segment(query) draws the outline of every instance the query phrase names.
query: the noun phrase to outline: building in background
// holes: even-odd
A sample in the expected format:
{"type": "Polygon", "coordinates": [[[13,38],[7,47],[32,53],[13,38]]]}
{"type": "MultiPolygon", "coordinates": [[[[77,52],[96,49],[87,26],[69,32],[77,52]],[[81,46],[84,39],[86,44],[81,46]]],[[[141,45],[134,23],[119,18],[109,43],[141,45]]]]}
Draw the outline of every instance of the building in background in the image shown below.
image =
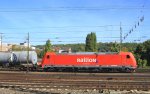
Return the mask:
{"type": "Polygon", "coordinates": [[[66,49],[62,49],[58,50],[58,53],[71,53],[72,52],[71,48],[64,48],[66,49]]]}
{"type": "Polygon", "coordinates": [[[10,44],[4,43],[1,45],[0,43],[0,51],[10,51],[12,47],[12,45],[10,44]]]}
{"type": "MultiPolygon", "coordinates": [[[[20,46],[27,47],[28,47],[28,43],[24,42],[25,43],[20,43],[20,46]]],[[[29,46],[30,48],[30,44],[29,42],[29,46]]]]}
{"type": "MultiPolygon", "coordinates": [[[[1,45],[0,43],[0,51],[8,51],[17,50],[15,51],[26,50],[28,46],[28,44],[27,43],[23,43],[17,44],[14,43],[10,44],[4,43],[1,45]]],[[[29,47],[31,50],[35,50],[36,48],[35,47],[31,47],[30,43],[29,45],[29,47]]]]}

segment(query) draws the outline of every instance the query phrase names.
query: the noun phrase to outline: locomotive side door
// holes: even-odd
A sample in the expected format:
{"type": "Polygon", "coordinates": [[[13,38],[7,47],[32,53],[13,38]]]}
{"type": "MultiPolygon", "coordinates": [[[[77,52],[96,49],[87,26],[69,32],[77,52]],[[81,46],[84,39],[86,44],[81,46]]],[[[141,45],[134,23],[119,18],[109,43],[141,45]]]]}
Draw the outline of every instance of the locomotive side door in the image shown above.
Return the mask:
{"type": "Polygon", "coordinates": [[[49,54],[46,56],[47,62],[47,63],[51,64],[50,59],[51,56],[49,54]]]}
{"type": "Polygon", "coordinates": [[[55,55],[47,55],[48,64],[51,66],[53,66],[55,61],[55,55]]]}
{"type": "Polygon", "coordinates": [[[120,55],[121,59],[121,64],[123,67],[126,66],[127,62],[126,57],[126,55],[120,55]]]}
{"type": "Polygon", "coordinates": [[[54,55],[48,54],[46,56],[46,61],[45,59],[46,65],[51,66],[55,65],[54,64],[54,55]]]}

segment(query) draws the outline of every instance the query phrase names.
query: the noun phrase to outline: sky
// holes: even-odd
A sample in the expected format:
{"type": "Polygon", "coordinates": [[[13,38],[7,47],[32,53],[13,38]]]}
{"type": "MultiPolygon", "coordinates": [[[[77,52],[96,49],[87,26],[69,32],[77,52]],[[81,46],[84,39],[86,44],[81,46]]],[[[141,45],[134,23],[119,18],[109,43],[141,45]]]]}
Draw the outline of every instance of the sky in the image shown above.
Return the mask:
{"type": "Polygon", "coordinates": [[[64,44],[81,43],[85,43],[86,35],[91,32],[95,32],[97,36],[97,42],[120,42],[120,26],[122,29],[122,38],[123,42],[142,42],[150,39],[150,9],[149,4],[150,6],[150,0],[0,0],[0,32],[2,36],[2,43],[22,43],[27,41],[28,34],[29,32],[29,39],[31,45],[38,45],[45,44],[46,40],[50,40],[52,44],[64,44]]]}

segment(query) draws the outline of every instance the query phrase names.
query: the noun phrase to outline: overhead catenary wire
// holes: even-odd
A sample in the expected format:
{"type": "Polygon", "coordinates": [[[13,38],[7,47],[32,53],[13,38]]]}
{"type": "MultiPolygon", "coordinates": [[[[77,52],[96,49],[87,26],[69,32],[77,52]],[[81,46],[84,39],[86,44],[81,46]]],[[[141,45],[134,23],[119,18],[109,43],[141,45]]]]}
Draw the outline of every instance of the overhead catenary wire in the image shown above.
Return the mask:
{"type": "Polygon", "coordinates": [[[115,9],[120,10],[137,10],[142,9],[146,10],[150,9],[150,7],[144,7],[144,8],[141,6],[112,6],[114,7],[109,6],[105,7],[107,6],[103,7],[52,7],[38,8],[0,8],[0,12],[41,12],[56,11],[77,11],[75,10],[80,11],[94,11],[109,10],[115,10],[113,9],[117,10],[115,9]]]}
{"type": "MultiPolygon", "coordinates": [[[[52,28],[85,28],[83,27],[90,28],[100,28],[113,27],[120,27],[120,25],[114,25],[116,24],[112,25],[82,25],[78,26],[80,25],[76,25],[72,26],[74,25],[70,26],[42,26],[28,27],[0,27],[0,29],[43,29],[47,28],[45,29],[52,28]]],[[[126,25],[121,25],[124,26],[128,26],[128,27],[133,25],[128,25],[130,24],[126,25]]],[[[150,25],[143,25],[146,26],[150,26],[150,25]]],[[[109,31],[109,30],[108,29],[108,31],[109,31]]],[[[117,31],[117,30],[116,29],[116,31],[117,31]]]]}
{"type": "Polygon", "coordinates": [[[125,40],[131,33],[135,31],[135,28],[136,30],[138,26],[139,27],[142,22],[143,22],[145,18],[144,19],[144,15],[143,15],[138,19],[137,23],[135,23],[132,27],[127,33],[126,36],[125,34],[122,40],[125,40]]]}
{"type": "MultiPolygon", "coordinates": [[[[132,10],[138,9],[150,9],[149,7],[145,7],[143,8],[143,6],[109,6],[105,7],[107,6],[101,7],[72,7],[66,6],[68,7],[62,6],[58,7],[53,7],[37,8],[0,8],[0,12],[42,12],[47,11],[45,12],[52,11],[71,11],[69,10],[73,11],[71,10],[75,11],[74,10],[82,11],[86,10],[84,11],[93,11],[108,10],[116,9],[120,10],[121,9],[129,10],[132,9],[130,10],[134,9],[132,10]]],[[[93,28],[103,28],[111,26],[116,27],[114,26],[118,27],[120,25],[98,25],[96,26],[54,26],[48,27],[50,26],[45,26],[29,27],[12,27],[0,28],[1,29],[8,29],[12,30],[19,29],[23,30],[26,29],[51,29],[55,28],[53,29],[66,28],[81,28],[85,27],[88,28],[86,27],[90,28],[88,27],[93,28]]],[[[52,34],[57,32],[38,32],[34,31],[36,32],[30,32],[32,35],[32,33],[41,34],[45,33],[46,34],[52,34]]],[[[17,35],[17,32],[16,34],[12,33],[6,33],[9,34],[17,35]]],[[[18,33],[18,35],[25,34],[23,33],[18,33]]],[[[111,31],[120,31],[118,30],[110,30],[111,31]]],[[[131,25],[123,25],[126,26],[133,26],[131,25]]],[[[83,31],[86,32],[91,32],[92,30],[90,31],[83,31]]],[[[64,32],[71,32],[69,31],[61,31],[64,32]]],[[[72,37],[72,39],[75,39],[75,37],[72,37]]],[[[80,31],[74,31],[77,32],[82,32],[80,31]]],[[[105,31],[109,31],[109,30],[105,30],[105,31]]],[[[39,40],[38,37],[37,40],[39,40]]],[[[113,36],[112,39],[114,38],[113,36]]],[[[102,32],[101,30],[100,32],[102,32]]],[[[58,33],[57,35],[59,35],[58,33]]],[[[106,38],[108,38],[107,36],[106,38]]],[[[58,37],[57,39],[59,39],[58,37]]],[[[59,31],[58,32],[59,34],[59,31]]]]}

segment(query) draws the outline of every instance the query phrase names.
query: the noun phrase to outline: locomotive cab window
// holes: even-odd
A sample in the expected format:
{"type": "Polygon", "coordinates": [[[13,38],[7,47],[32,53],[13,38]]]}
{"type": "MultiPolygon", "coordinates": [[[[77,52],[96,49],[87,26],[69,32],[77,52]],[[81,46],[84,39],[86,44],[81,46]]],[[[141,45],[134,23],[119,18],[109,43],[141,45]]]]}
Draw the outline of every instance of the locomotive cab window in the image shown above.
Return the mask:
{"type": "Polygon", "coordinates": [[[131,57],[128,55],[125,57],[129,59],[131,57]]]}
{"type": "Polygon", "coordinates": [[[51,58],[50,57],[50,55],[47,55],[47,59],[51,58]]]}

